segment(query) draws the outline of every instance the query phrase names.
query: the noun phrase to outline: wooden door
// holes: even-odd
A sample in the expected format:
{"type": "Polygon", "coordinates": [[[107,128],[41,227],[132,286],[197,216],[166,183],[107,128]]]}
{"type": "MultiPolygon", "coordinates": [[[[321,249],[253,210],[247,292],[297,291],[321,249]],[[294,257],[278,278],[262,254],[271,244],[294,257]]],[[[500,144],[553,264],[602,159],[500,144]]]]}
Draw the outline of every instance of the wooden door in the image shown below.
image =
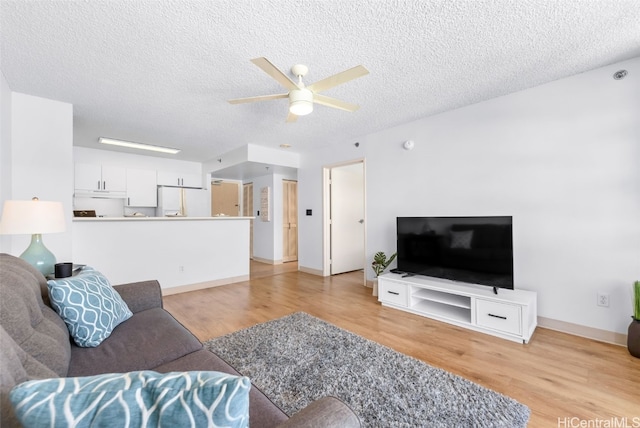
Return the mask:
{"type": "Polygon", "coordinates": [[[240,216],[239,197],[239,187],[238,183],[228,182],[213,182],[211,185],[211,215],[214,216],[219,215],[236,216],[240,216]]]}
{"type": "MultiPolygon", "coordinates": [[[[253,183],[245,183],[243,186],[243,200],[242,215],[248,217],[254,216],[253,203],[253,183]]],[[[253,234],[254,220],[250,220],[250,258],[253,258],[253,234]]]]}
{"type": "Polygon", "coordinates": [[[298,257],[297,213],[297,181],[283,180],[283,262],[297,261],[298,257]]]}

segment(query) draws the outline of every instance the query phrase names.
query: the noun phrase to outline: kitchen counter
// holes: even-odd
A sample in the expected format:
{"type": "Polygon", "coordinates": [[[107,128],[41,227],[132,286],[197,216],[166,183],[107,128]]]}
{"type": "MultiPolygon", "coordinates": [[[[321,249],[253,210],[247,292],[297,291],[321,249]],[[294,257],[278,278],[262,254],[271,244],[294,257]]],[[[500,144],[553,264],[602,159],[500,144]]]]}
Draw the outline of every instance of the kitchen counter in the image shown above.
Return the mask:
{"type": "Polygon", "coordinates": [[[91,266],[100,271],[114,284],[154,279],[159,281],[165,295],[249,280],[250,236],[250,224],[253,217],[212,217],[75,217],[72,224],[73,262],[91,266]]]}
{"type": "Polygon", "coordinates": [[[256,217],[221,216],[209,217],[196,217],[174,216],[157,217],[143,216],[127,216],[125,217],[77,217],[73,218],[73,222],[102,222],[125,221],[200,221],[223,220],[251,220],[256,217]]]}

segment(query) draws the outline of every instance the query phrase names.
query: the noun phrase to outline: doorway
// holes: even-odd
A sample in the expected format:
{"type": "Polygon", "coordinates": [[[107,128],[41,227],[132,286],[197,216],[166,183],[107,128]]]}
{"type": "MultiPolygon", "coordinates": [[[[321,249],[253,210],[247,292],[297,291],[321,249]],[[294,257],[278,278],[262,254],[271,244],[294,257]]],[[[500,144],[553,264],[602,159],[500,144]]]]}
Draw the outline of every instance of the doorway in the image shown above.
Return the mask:
{"type": "Polygon", "coordinates": [[[297,208],[297,181],[289,180],[282,180],[283,186],[283,241],[282,258],[283,262],[290,262],[298,260],[298,244],[297,221],[298,217],[297,208]]]}
{"type": "Polygon", "coordinates": [[[332,275],[359,270],[363,270],[363,284],[366,280],[364,269],[366,265],[365,210],[365,199],[364,160],[349,163],[325,168],[324,173],[324,184],[325,206],[324,214],[325,232],[325,274],[332,275]]]}
{"type": "Polygon", "coordinates": [[[233,216],[240,216],[239,195],[239,187],[238,183],[221,181],[213,181],[211,184],[211,215],[214,216],[220,215],[233,216]]]}

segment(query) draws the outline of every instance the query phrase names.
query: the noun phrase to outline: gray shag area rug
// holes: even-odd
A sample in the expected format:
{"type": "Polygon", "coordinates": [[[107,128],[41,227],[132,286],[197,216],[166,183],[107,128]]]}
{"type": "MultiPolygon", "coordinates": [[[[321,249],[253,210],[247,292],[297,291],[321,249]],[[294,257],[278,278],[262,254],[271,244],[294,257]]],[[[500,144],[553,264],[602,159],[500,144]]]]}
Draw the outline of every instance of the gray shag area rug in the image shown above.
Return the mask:
{"type": "Polygon", "coordinates": [[[246,376],[286,413],[292,415],[322,396],[336,396],[346,403],[357,413],[364,427],[525,427],[530,415],[530,409],[519,402],[441,369],[436,368],[302,312],[287,316],[207,341],[204,345],[246,376]]]}

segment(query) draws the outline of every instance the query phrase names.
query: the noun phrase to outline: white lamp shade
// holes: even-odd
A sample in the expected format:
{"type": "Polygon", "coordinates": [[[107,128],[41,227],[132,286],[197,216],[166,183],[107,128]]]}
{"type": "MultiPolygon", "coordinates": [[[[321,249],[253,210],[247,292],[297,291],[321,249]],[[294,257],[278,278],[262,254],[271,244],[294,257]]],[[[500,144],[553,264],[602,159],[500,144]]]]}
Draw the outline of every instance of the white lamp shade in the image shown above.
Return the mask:
{"type": "Polygon", "coordinates": [[[9,200],[4,203],[2,215],[0,222],[0,234],[39,234],[64,232],[66,226],[62,202],[33,200],[28,201],[20,200],[9,200]]]}
{"type": "Polygon", "coordinates": [[[293,114],[297,116],[302,116],[310,114],[313,110],[313,93],[309,90],[304,88],[302,89],[295,89],[290,92],[289,97],[289,111],[293,114]]]}

